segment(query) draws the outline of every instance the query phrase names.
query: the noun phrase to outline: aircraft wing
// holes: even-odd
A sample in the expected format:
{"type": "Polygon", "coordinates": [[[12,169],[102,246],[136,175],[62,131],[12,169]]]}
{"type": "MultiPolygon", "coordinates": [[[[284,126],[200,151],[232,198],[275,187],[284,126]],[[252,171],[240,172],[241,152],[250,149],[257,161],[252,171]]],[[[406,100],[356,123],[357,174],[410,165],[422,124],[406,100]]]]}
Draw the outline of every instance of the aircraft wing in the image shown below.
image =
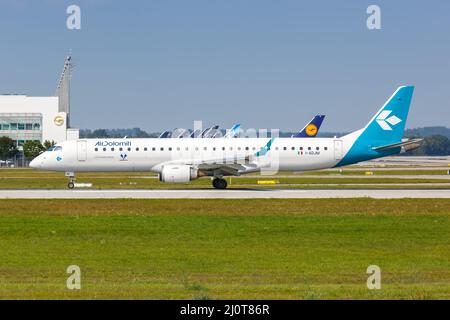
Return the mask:
{"type": "Polygon", "coordinates": [[[201,171],[206,175],[215,175],[219,174],[226,175],[239,175],[244,172],[256,171],[262,164],[258,162],[258,158],[264,156],[269,152],[274,139],[273,137],[268,143],[257,152],[255,154],[243,157],[222,158],[200,159],[183,159],[164,162],[153,168],[156,170],[161,170],[164,165],[191,165],[201,171]]]}
{"type": "MultiPolygon", "coordinates": [[[[228,164],[224,163],[226,164],[201,164],[197,165],[198,170],[207,173],[205,172],[215,173],[219,173],[223,175],[227,175],[238,176],[243,172],[249,171],[250,167],[240,164],[228,164]]],[[[252,167],[256,169],[256,166],[252,167]]]]}
{"type": "Polygon", "coordinates": [[[252,169],[257,169],[258,165],[254,163],[250,157],[245,158],[215,159],[201,159],[179,160],[169,161],[161,164],[154,168],[159,171],[163,166],[168,165],[189,165],[201,171],[206,175],[210,175],[218,173],[224,175],[233,175],[237,176],[252,169]]]}

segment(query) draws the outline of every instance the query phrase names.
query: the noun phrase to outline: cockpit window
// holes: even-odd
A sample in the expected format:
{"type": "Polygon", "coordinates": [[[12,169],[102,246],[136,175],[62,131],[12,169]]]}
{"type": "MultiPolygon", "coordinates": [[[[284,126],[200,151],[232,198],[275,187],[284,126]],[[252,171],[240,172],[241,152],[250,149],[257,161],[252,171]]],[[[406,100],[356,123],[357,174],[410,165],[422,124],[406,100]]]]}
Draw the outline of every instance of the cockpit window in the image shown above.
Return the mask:
{"type": "Polygon", "coordinates": [[[57,151],[62,151],[62,147],[60,146],[53,146],[48,149],[47,150],[48,152],[57,151]]]}

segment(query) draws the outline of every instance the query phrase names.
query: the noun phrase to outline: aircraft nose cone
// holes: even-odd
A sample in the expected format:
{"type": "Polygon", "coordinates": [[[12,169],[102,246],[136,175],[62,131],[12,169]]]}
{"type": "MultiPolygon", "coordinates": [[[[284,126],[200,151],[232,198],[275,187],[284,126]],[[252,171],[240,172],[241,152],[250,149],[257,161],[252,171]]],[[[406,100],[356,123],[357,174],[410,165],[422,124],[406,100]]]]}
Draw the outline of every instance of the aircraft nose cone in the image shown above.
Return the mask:
{"type": "Polygon", "coordinates": [[[39,168],[40,166],[40,162],[41,162],[38,158],[40,157],[38,157],[34,159],[29,163],[29,167],[34,168],[39,168]]]}

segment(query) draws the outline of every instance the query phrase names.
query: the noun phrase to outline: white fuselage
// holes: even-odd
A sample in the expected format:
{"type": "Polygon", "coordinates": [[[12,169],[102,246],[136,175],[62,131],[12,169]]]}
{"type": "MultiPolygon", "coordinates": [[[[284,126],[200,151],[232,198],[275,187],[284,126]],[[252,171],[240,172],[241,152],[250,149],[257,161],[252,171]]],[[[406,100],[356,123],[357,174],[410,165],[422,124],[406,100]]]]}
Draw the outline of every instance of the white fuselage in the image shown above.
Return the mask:
{"type": "MultiPolygon", "coordinates": [[[[30,166],[46,170],[72,172],[109,171],[150,171],[159,173],[166,163],[200,164],[204,162],[212,163],[244,163],[246,157],[251,157],[267,144],[270,138],[241,138],[197,139],[193,138],[171,139],[138,138],[134,139],[84,139],[62,142],[52,151],[45,152],[34,160],[30,166]]],[[[346,153],[349,146],[343,139],[333,138],[275,138],[267,155],[255,159],[257,164],[239,173],[258,171],[263,167],[268,167],[272,170],[290,170],[299,171],[314,170],[334,167],[346,153]]]]}

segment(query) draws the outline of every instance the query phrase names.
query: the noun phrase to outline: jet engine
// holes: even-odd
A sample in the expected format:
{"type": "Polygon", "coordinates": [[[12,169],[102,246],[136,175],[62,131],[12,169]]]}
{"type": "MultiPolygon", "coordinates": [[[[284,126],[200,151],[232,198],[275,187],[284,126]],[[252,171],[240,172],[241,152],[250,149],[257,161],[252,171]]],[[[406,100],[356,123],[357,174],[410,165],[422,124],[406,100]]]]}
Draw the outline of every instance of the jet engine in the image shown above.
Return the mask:
{"type": "Polygon", "coordinates": [[[161,172],[159,175],[159,179],[161,182],[178,183],[187,183],[192,180],[199,178],[198,170],[188,165],[164,165],[161,172]]]}

